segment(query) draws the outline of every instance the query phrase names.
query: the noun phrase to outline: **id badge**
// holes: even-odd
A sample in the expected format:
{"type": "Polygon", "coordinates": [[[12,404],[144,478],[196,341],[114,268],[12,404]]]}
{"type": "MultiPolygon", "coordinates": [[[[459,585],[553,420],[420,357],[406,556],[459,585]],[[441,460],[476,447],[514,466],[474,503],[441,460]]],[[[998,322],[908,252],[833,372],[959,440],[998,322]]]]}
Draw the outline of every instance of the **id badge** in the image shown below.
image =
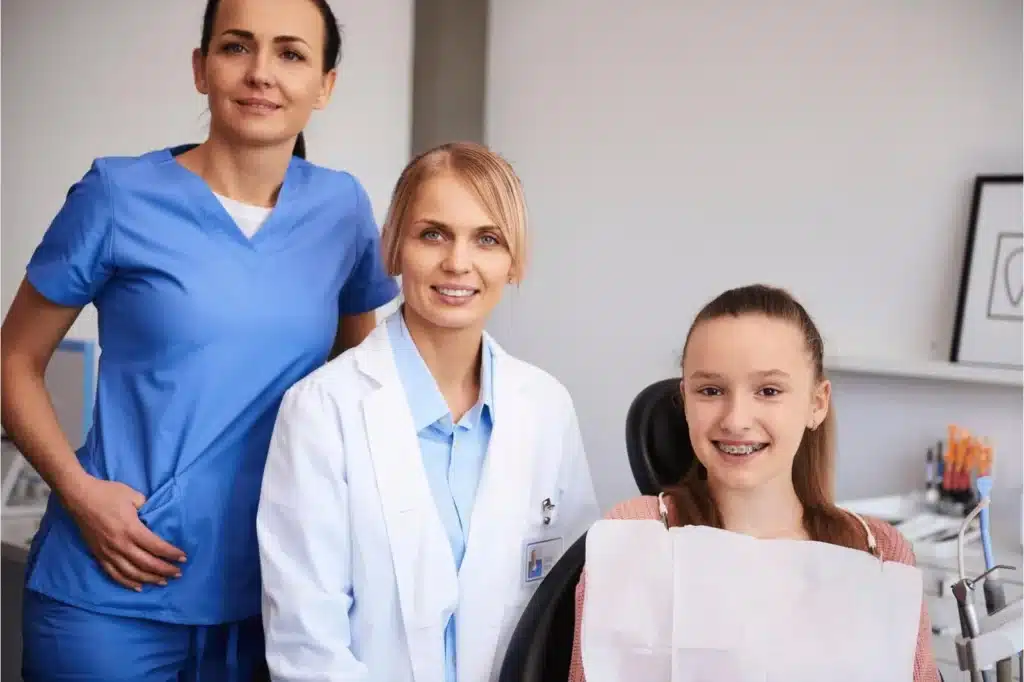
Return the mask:
{"type": "Polygon", "coordinates": [[[523,568],[523,583],[527,585],[541,582],[548,574],[563,552],[563,541],[561,537],[547,539],[525,543],[522,560],[523,568]]]}

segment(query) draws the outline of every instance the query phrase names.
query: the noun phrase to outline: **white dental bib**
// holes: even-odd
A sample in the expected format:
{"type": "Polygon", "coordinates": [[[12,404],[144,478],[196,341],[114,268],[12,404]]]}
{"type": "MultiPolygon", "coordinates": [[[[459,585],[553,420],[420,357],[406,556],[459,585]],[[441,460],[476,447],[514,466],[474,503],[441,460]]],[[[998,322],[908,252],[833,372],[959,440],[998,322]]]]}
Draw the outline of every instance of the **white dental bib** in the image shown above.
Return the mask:
{"type": "Polygon", "coordinates": [[[819,682],[908,682],[912,681],[922,599],[922,577],[917,567],[882,560],[870,553],[814,541],[762,540],[716,528],[692,526],[667,529],[661,521],[603,520],[591,527],[586,540],[586,587],[581,636],[583,665],[587,682],[819,682]]]}

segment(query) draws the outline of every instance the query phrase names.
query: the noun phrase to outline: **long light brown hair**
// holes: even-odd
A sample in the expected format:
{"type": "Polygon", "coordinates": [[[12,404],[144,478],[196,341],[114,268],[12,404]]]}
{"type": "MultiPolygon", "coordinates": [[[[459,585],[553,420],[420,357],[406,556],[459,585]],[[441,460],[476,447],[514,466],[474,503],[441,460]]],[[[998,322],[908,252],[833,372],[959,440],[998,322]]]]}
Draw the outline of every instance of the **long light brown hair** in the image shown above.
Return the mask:
{"type": "MultiPolygon", "coordinates": [[[[793,462],[792,479],[796,493],[804,509],[803,524],[810,539],[857,549],[868,549],[865,534],[858,520],[834,505],[835,409],[830,405],[824,421],[815,429],[806,428],[793,462]]],[[[823,340],[815,324],[803,306],[785,290],[763,285],[751,285],[726,291],[707,304],[697,315],[688,333],[683,358],[693,332],[700,324],[722,318],[755,314],[793,324],[801,331],[817,382],[825,380],[823,340]]],[[[708,487],[706,468],[695,458],[679,483],[668,490],[675,504],[681,525],[703,525],[722,528],[722,518],[708,487]]]]}

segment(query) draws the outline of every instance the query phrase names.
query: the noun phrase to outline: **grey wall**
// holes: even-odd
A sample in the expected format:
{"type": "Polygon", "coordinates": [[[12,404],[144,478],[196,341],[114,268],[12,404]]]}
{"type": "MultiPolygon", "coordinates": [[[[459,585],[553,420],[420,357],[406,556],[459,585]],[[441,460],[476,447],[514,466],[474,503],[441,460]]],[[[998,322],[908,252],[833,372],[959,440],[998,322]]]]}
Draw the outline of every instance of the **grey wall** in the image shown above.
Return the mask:
{"type": "Polygon", "coordinates": [[[412,152],[417,154],[441,143],[458,140],[484,142],[484,112],[486,69],[488,2],[484,0],[417,0],[415,9],[413,92],[412,152]]]}
{"type": "MultiPolygon", "coordinates": [[[[1022,172],[1022,13],[1020,0],[830,3],[813,0],[644,2],[581,0],[492,0],[489,11],[486,142],[510,160],[525,185],[530,214],[531,262],[523,285],[505,296],[488,328],[509,352],[546,369],[566,385],[574,399],[599,500],[604,509],[636,493],[624,449],[624,422],[631,399],[650,382],[678,374],[678,357],[693,316],[705,302],[730,287],[759,281],[787,287],[803,301],[822,331],[828,355],[909,368],[948,358],[974,175],[1022,172]]],[[[836,375],[834,393],[839,424],[836,494],[845,499],[909,490],[921,484],[926,452],[954,423],[996,443],[995,478],[999,499],[1020,505],[1024,443],[1021,388],[836,375]]],[[[1000,527],[1021,529],[1019,514],[1000,527]]]]}

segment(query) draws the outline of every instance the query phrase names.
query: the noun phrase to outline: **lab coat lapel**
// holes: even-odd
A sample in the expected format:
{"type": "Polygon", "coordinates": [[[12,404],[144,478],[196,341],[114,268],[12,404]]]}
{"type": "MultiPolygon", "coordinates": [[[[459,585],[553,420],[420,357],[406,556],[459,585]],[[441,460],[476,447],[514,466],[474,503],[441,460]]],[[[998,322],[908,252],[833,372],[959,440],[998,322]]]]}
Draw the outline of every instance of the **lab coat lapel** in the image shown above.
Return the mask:
{"type": "Polygon", "coordinates": [[[529,415],[529,398],[517,361],[505,353],[490,339],[494,352],[493,386],[495,421],[472,515],[466,553],[459,573],[460,595],[457,622],[458,678],[468,680],[486,680],[496,677],[498,662],[495,657],[507,607],[515,598],[520,586],[521,528],[526,524],[535,456],[530,452],[535,422],[529,415]]]}
{"type": "Polygon", "coordinates": [[[386,325],[381,323],[357,350],[357,366],[380,386],[363,400],[363,407],[367,436],[394,566],[402,616],[408,638],[410,654],[416,680],[436,680],[443,675],[443,631],[448,618],[458,604],[458,585],[454,559],[427,481],[416,431],[387,337],[386,325]]]}

